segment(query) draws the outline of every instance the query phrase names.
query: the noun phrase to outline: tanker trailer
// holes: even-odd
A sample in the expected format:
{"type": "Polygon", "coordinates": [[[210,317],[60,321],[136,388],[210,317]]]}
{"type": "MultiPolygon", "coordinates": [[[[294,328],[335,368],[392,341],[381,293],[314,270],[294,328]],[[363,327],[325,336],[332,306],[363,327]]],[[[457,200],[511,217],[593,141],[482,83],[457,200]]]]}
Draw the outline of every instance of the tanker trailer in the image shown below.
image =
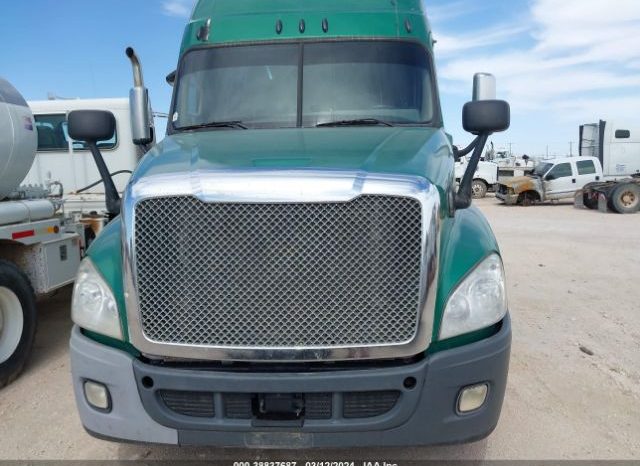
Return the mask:
{"type": "Polygon", "coordinates": [[[37,134],[32,113],[23,97],[8,81],[0,78],[0,389],[19,375],[28,359],[33,344],[36,328],[36,297],[44,295],[73,282],[85,245],[84,226],[64,216],[62,200],[55,182],[47,186],[21,186],[35,159],[37,144],[37,134]]]}

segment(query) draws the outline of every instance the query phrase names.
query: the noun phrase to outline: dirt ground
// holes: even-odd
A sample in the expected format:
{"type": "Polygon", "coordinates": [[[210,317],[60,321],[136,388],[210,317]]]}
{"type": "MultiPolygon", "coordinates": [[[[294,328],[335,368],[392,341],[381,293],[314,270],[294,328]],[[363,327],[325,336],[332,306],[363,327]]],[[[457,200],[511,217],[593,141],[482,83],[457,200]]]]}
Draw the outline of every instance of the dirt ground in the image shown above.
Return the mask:
{"type": "Polygon", "coordinates": [[[0,393],[0,459],[287,459],[310,457],[323,460],[370,459],[640,459],[640,254],[640,215],[622,216],[576,209],[568,204],[524,208],[500,206],[493,197],[477,202],[489,219],[501,245],[506,266],[514,335],[508,390],[499,427],[490,438],[477,443],[454,447],[295,452],[232,450],[125,445],[105,442],[91,438],[84,432],[76,413],[70,381],[67,341],[70,329],[68,289],[40,303],[39,333],[31,362],[22,377],[0,393]]]}

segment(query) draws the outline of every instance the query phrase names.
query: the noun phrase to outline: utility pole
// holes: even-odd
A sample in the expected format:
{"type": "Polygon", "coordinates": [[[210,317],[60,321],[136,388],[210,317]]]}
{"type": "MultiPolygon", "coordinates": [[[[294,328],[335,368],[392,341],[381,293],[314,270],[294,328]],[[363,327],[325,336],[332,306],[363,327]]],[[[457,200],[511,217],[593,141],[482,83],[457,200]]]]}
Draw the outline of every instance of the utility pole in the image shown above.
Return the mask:
{"type": "Polygon", "coordinates": [[[509,154],[510,158],[512,155],[513,157],[512,146],[515,144],[510,142],[509,144],[508,142],[509,148],[509,154]]]}
{"type": "Polygon", "coordinates": [[[570,157],[573,157],[573,143],[575,142],[571,141],[569,143],[570,153],[570,157]]]}

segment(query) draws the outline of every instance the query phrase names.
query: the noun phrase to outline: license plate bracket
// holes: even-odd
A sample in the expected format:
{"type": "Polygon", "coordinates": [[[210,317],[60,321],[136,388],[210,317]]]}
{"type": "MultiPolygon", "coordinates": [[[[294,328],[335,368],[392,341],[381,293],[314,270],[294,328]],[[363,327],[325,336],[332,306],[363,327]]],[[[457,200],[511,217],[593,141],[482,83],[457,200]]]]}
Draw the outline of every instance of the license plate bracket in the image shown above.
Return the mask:
{"type": "Polygon", "coordinates": [[[291,425],[302,425],[304,414],[304,397],[302,394],[288,393],[264,393],[255,395],[253,400],[254,424],[256,426],[276,425],[281,426],[284,424],[291,425]]]}

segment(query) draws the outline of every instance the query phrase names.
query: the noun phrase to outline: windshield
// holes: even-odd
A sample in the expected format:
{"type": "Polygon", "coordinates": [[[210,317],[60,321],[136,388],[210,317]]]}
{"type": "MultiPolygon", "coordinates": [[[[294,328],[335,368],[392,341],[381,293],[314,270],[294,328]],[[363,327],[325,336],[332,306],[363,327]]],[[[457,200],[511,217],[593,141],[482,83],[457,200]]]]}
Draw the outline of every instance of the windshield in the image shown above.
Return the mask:
{"type": "Polygon", "coordinates": [[[553,166],[553,164],[549,163],[541,163],[536,166],[536,167],[533,172],[533,175],[538,176],[542,176],[550,170],[553,166]]]}
{"type": "Polygon", "coordinates": [[[269,44],[197,49],[185,54],[180,69],[172,118],[173,128],[177,130],[200,127],[211,128],[210,124],[232,122],[237,124],[214,127],[233,130],[240,123],[247,128],[309,127],[336,122],[362,124],[429,124],[434,118],[434,100],[431,65],[427,52],[418,44],[405,42],[371,41],[331,41],[333,42],[269,44]]]}

